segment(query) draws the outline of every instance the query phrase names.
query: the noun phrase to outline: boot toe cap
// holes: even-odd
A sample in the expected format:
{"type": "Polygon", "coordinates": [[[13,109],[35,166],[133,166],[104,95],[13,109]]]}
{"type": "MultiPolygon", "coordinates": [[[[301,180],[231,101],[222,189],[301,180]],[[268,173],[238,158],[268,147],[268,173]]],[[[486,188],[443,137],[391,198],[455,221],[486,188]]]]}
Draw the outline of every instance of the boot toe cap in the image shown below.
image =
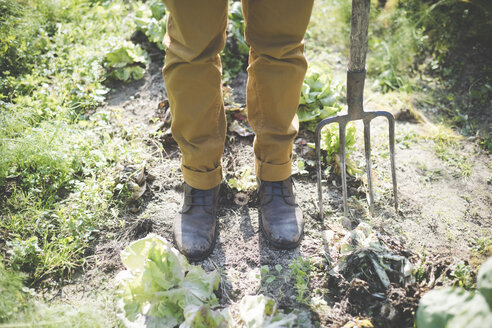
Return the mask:
{"type": "Polygon", "coordinates": [[[281,218],[275,219],[271,217],[267,219],[262,218],[262,229],[265,235],[270,242],[275,246],[281,248],[292,248],[296,247],[299,243],[301,239],[303,232],[303,222],[301,216],[302,214],[286,220],[281,218]]]}
{"type": "Polygon", "coordinates": [[[185,234],[180,236],[180,238],[175,238],[176,244],[181,253],[187,257],[194,260],[196,259],[200,259],[207,256],[211,252],[213,248],[213,242],[209,240],[205,237],[197,234],[185,234]]]}

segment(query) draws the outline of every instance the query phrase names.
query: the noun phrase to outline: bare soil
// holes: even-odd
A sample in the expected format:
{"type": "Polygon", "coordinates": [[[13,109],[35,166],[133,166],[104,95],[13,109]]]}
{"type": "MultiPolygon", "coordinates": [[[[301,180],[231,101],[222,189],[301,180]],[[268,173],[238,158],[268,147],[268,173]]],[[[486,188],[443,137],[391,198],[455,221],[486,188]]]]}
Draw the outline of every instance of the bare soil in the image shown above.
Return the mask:
{"type": "MultiPolygon", "coordinates": [[[[371,217],[366,203],[366,178],[351,179],[349,185],[351,215],[345,220],[343,214],[340,180],[335,174],[324,182],[325,219],[321,221],[318,214],[315,170],[310,166],[306,175],[295,174],[297,198],[305,217],[305,235],[299,247],[289,251],[275,249],[268,245],[259,228],[257,202],[254,191],[246,191],[247,203],[241,206],[235,200],[236,191],[223,182],[220,195],[219,232],[216,248],[209,258],[199,263],[207,270],[219,270],[223,278],[219,293],[221,304],[232,304],[248,294],[264,293],[274,297],[286,311],[296,310],[299,314],[299,327],[339,327],[358,318],[368,318],[377,327],[412,327],[414,314],[420,297],[427,290],[445,282],[445,277],[449,277],[452,264],[460,260],[475,266],[491,253],[478,255],[470,250],[478,238],[491,238],[492,226],[491,213],[492,195],[490,155],[477,146],[474,140],[459,139],[447,148],[449,159],[435,152],[438,145],[433,137],[436,127],[430,123],[421,123],[411,115],[404,115],[405,107],[392,109],[401,118],[397,122],[397,166],[399,210],[395,213],[391,186],[387,138],[387,126],[384,120],[375,120],[372,126],[373,161],[376,201],[375,215],[371,217]],[[387,289],[354,276],[357,267],[348,268],[347,274],[334,274],[322,233],[326,229],[342,234],[362,222],[367,222],[377,232],[379,239],[395,253],[408,257],[416,265],[424,258],[422,279],[416,283],[404,286],[394,281],[387,289]],[[300,302],[294,287],[295,281],[290,273],[289,265],[299,257],[311,260],[308,296],[300,302]],[[267,285],[261,266],[268,266],[275,279],[267,285]],[[278,263],[282,268],[279,273],[274,268],[278,263]],[[463,164],[470,172],[463,174],[463,164]]],[[[117,239],[97,245],[95,253],[99,260],[85,279],[95,279],[101,271],[112,277],[122,268],[118,254],[129,242],[152,232],[172,240],[172,222],[180,207],[182,186],[179,150],[169,133],[165,106],[166,94],[159,63],[153,63],[142,80],[117,87],[107,100],[106,110],[122,109],[120,121],[115,122],[149,140],[149,145],[163,145],[163,150],[156,153],[154,161],[146,165],[147,187],[142,197],[129,206],[130,210],[121,217],[127,224],[116,233],[117,239]]],[[[253,169],[252,137],[242,137],[231,131],[227,138],[223,161],[226,182],[244,168],[253,169]]],[[[312,133],[301,130],[296,144],[294,157],[313,158],[312,150],[305,143],[314,141],[312,133]]],[[[242,73],[232,83],[235,101],[244,107],[246,74],[242,73]]],[[[360,163],[363,159],[362,140],[359,135],[359,145],[351,157],[360,163]]],[[[369,110],[377,108],[381,103],[371,99],[366,105],[369,110]]]]}

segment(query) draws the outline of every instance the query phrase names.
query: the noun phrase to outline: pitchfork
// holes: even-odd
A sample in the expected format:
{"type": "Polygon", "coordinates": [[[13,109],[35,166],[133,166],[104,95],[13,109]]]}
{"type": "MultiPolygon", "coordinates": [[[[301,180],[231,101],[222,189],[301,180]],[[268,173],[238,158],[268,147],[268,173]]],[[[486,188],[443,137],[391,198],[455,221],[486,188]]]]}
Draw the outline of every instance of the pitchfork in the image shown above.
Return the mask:
{"type": "Polygon", "coordinates": [[[365,65],[367,51],[368,27],[369,22],[370,0],[352,0],[352,7],[350,41],[350,50],[347,74],[347,96],[348,114],[328,118],[323,120],[318,124],[315,132],[316,136],[315,142],[317,161],[317,177],[320,217],[323,218],[323,209],[321,177],[321,152],[320,147],[321,131],[324,126],[331,123],[339,123],[339,150],[343,196],[344,214],[346,218],[348,213],[345,149],[346,126],[349,121],[362,120],[364,125],[364,139],[366,166],[369,194],[369,203],[371,215],[374,213],[374,202],[371,169],[370,123],[375,117],[382,116],[387,118],[389,125],[389,141],[395,210],[398,211],[397,188],[395,165],[395,141],[394,136],[395,124],[395,120],[392,114],[386,111],[377,111],[365,112],[363,109],[363,92],[366,72],[365,65]]]}

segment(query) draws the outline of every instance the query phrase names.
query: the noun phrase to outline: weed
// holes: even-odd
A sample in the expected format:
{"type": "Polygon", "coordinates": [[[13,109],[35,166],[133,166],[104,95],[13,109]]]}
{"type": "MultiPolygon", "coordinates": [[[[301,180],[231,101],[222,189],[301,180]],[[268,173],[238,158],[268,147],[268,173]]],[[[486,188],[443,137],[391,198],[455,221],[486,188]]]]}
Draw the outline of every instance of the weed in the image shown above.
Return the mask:
{"type": "Polygon", "coordinates": [[[334,48],[345,51],[348,44],[348,40],[350,25],[351,2],[346,0],[319,0],[315,5],[308,30],[306,34],[306,41],[307,45],[306,49],[310,57],[321,56],[326,53],[326,48],[334,48]]]}
{"type": "Polygon", "coordinates": [[[443,178],[443,172],[441,168],[437,168],[433,169],[428,168],[425,162],[420,162],[417,164],[420,172],[424,177],[424,181],[429,182],[437,181],[443,178]]]}
{"type": "Polygon", "coordinates": [[[489,237],[478,237],[473,240],[473,245],[471,249],[474,252],[480,255],[485,254],[488,252],[492,245],[492,239],[489,237]]]}
{"type": "Polygon", "coordinates": [[[467,289],[472,289],[476,287],[475,275],[473,269],[468,265],[461,261],[459,261],[453,265],[450,275],[453,280],[452,282],[453,286],[458,286],[467,289]]]}
{"type": "Polygon", "coordinates": [[[398,89],[407,91],[411,88],[410,77],[412,74],[412,66],[417,56],[421,53],[424,47],[426,39],[423,28],[419,28],[416,23],[411,20],[407,12],[404,8],[395,7],[395,8],[374,9],[372,17],[372,31],[369,40],[369,47],[371,54],[368,58],[368,74],[375,77],[375,84],[384,92],[398,89]]]}
{"type": "Polygon", "coordinates": [[[430,138],[434,141],[434,150],[437,157],[446,163],[451,167],[455,169],[454,175],[458,177],[468,178],[472,173],[472,169],[473,165],[469,158],[459,153],[459,146],[458,141],[462,139],[462,137],[458,135],[451,129],[441,124],[439,125],[433,125],[432,128],[433,131],[430,138]]]}
{"type": "Polygon", "coordinates": [[[419,283],[423,281],[426,277],[429,264],[427,261],[427,256],[425,252],[419,254],[419,258],[417,263],[414,267],[414,269],[412,273],[415,277],[416,281],[419,283]]]}
{"type": "Polygon", "coordinates": [[[106,303],[103,297],[111,297],[111,295],[100,295],[100,298],[80,301],[70,305],[53,302],[49,305],[37,299],[35,293],[32,289],[26,288],[23,282],[25,277],[17,272],[5,269],[0,259],[0,306],[0,325],[4,324],[9,327],[36,327],[40,326],[45,327],[114,327],[120,325],[115,312],[114,305],[106,303]]]}
{"type": "Polygon", "coordinates": [[[269,266],[265,265],[262,265],[260,269],[261,277],[263,282],[262,284],[265,291],[267,291],[269,286],[275,281],[276,277],[274,274],[270,274],[270,271],[269,266]]]}
{"type": "Polygon", "coordinates": [[[402,148],[408,149],[409,148],[419,140],[419,135],[412,131],[403,131],[399,130],[397,133],[395,142],[400,145],[401,149],[402,148]]]}
{"type": "Polygon", "coordinates": [[[252,169],[248,167],[249,168],[244,168],[240,169],[237,173],[236,178],[232,178],[227,181],[228,185],[232,188],[234,188],[239,191],[243,191],[243,192],[251,190],[256,187],[257,183],[254,174],[252,174],[252,169]]]}
{"type": "Polygon", "coordinates": [[[309,278],[312,267],[309,259],[303,259],[302,257],[298,257],[289,264],[290,274],[291,278],[295,279],[294,288],[297,292],[296,301],[302,304],[308,305],[310,304],[309,297],[309,286],[308,288],[310,278],[309,278]]]}
{"type": "Polygon", "coordinates": [[[38,244],[38,238],[34,236],[26,240],[22,240],[18,239],[9,241],[7,242],[7,246],[9,249],[7,253],[10,258],[10,263],[13,269],[17,271],[21,271],[28,272],[33,271],[40,263],[42,251],[38,244]]]}

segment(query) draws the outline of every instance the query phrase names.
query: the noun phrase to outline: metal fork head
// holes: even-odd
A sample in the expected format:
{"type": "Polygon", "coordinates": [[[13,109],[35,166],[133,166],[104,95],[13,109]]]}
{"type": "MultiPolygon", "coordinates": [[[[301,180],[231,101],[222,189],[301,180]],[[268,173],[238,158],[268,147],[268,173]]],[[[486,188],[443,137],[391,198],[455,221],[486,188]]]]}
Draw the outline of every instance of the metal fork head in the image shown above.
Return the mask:
{"type": "Polygon", "coordinates": [[[347,123],[351,121],[362,120],[364,125],[364,143],[365,149],[366,169],[368,181],[368,186],[369,202],[371,215],[374,215],[374,201],[372,184],[370,132],[370,124],[371,120],[377,117],[383,117],[387,118],[389,126],[389,142],[393,190],[395,210],[398,211],[397,187],[395,161],[395,120],[392,114],[386,111],[363,112],[362,105],[356,116],[351,113],[350,101],[349,103],[349,113],[346,115],[335,116],[322,120],[317,126],[315,132],[316,165],[317,171],[318,200],[319,204],[320,218],[323,219],[322,177],[321,174],[321,150],[320,146],[321,138],[321,133],[324,126],[334,123],[338,123],[339,127],[339,150],[342,186],[343,197],[344,215],[348,216],[347,193],[346,170],[345,147],[345,141],[346,127],[347,123]]]}

